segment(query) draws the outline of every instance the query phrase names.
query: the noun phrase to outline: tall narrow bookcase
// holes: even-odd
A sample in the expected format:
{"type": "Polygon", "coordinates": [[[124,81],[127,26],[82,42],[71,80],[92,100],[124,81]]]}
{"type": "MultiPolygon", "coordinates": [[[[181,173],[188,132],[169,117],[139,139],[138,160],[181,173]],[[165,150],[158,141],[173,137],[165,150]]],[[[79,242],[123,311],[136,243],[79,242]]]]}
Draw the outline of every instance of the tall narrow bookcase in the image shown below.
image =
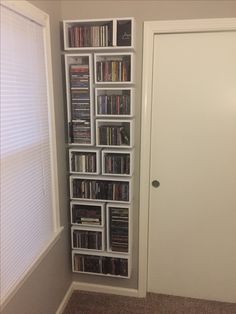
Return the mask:
{"type": "Polygon", "coordinates": [[[63,21],[65,61],[68,136],[69,152],[69,168],[71,232],[72,264],[72,271],[80,273],[123,278],[130,278],[132,261],[132,216],[134,160],[134,36],[134,19],[125,17],[90,20],[69,20],[63,21]]]}

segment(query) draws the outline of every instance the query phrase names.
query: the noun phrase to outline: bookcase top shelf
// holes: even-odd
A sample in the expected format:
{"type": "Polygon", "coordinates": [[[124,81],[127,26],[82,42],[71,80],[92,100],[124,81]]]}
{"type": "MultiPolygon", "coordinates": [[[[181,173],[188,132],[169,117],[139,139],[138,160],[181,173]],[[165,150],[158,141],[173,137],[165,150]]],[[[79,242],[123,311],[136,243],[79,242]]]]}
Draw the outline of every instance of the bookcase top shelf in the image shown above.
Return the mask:
{"type": "Polygon", "coordinates": [[[107,50],[111,49],[124,50],[134,50],[134,18],[130,17],[124,17],[122,18],[115,18],[93,19],[71,20],[63,20],[64,46],[64,50],[72,51],[77,50],[107,50]]]}

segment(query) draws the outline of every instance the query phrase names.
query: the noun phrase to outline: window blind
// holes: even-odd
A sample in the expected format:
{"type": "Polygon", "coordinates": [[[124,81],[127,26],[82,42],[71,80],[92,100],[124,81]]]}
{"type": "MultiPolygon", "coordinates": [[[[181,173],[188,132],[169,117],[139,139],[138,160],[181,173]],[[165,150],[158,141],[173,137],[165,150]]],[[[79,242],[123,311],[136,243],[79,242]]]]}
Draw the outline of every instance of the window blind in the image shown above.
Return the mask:
{"type": "Polygon", "coordinates": [[[21,15],[5,7],[1,7],[1,145],[1,235],[0,239],[1,249],[1,280],[0,284],[2,298],[6,297],[9,293],[20,281],[53,236],[52,188],[51,183],[50,156],[49,127],[44,40],[43,27],[21,15]]]}

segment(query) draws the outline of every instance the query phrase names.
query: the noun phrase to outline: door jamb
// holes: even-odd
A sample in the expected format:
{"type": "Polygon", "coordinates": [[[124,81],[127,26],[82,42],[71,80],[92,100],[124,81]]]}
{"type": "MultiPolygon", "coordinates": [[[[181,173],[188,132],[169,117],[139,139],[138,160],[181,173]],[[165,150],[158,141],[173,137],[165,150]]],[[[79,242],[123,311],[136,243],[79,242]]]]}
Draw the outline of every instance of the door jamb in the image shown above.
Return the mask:
{"type": "Polygon", "coordinates": [[[154,35],[169,33],[203,32],[232,31],[236,31],[236,18],[218,18],[216,19],[203,19],[183,20],[161,21],[156,21],[144,22],[143,55],[142,86],[142,98],[141,121],[141,126],[140,175],[139,230],[139,254],[138,293],[139,297],[145,297],[147,292],[148,266],[148,238],[149,210],[150,174],[151,134],[152,93],[152,81],[153,74],[152,67],[153,63],[154,41],[154,35]]]}

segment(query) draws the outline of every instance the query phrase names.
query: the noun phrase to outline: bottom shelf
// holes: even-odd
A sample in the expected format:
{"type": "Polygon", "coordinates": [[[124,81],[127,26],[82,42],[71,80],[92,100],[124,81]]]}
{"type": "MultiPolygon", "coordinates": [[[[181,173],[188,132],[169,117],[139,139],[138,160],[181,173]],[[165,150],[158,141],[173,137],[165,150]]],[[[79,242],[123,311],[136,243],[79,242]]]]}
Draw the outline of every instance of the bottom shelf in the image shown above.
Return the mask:
{"type": "Polygon", "coordinates": [[[102,254],[104,255],[90,254],[73,251],[72,254],[72,266],[73,272],[76,272],[89,274],[123,278],[130,278],[130,263],[129,258],[121,255],[114,255],[102,254]]]}

